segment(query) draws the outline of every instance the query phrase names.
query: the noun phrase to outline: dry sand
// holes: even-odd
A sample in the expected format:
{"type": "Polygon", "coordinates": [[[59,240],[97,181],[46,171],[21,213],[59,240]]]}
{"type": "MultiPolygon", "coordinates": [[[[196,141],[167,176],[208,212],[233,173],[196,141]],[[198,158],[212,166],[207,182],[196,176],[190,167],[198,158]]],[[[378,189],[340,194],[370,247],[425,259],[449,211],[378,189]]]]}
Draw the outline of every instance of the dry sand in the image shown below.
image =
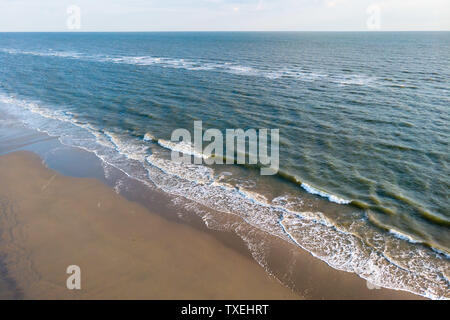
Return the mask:
{"type": "Polygon", "coordinates": [[[67,177],[45,167],[39,157],[29,152],[19,151],[0,157],[0,261],[0,298],[51,299],[107,299],[111,298],[138,299],[296,299],[300,297],[271,277],[253,260],[224,245],[209,234],[201,232],[187,225],[167,221],[138,204],[127,200],[96,179],[67,177]],[[78,265],[81,269],[81,290],[67,290],[66,285],[66,268],[70,265],[78,265]]]}

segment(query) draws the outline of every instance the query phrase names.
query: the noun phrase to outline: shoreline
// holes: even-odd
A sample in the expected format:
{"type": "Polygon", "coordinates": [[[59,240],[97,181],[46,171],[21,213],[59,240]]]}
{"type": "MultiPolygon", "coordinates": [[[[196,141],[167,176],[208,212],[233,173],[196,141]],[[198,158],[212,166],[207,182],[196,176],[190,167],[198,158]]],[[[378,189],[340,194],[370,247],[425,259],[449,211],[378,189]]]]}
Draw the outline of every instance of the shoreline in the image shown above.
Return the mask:
{"type": "Polygon", "coordinates": [[[206,234],[197,232],[188,226],[172,223],[149,211],[140,205],[129,201],[95,179],[66,177],[43,166],[40,158],[30,152],[20,151],[0,157],[0,176],[8,187],[0,187],[0,193],[3,199],[8,198],[11,204],[9,213],[3,210],[1,251],[9,273],[23,292],[25,299],[98,299],[246,299],[252,298],[267,299],[295,299],[299,297],[270,277],[253,261],[228,248],[206,234]],[[71,291],[66,289],[66,267],[73,264],[79,265],[82,271],[82,291],[71,291]]]}
{"type": "MultiPolygon", "coordinates": [[[[209,235],[216,241],[245,260],[253,262],[255,268],[264,274],[265,281],[272,280],[284,289],[297,298],[303,297],[309,299],[422,299],[424,298],[407,292],[387,289],[373,290],[368,289],[366,281],[353,274],[333,269],[325,263],[298,247],[249,226],[247,230],[242,230],[262,239],[267,250],[267,260],[264,269],[254,261],[258,259],[249,250],[248,244],[241,239],[242,234],[238,235],[225,230],[220,231],[211,229],[205,226],[205,221],[195,215],[185,213],[182,220],[172,208],[163,208],[161,203],[168,200],[159,198],[161,193],[150,192],[146,193],[138,192],[131,187],[121,191],[122,196],[133,202],[139,203],[148,210],[152,205],[158,208],[154,214],[167,222],[179,225],[186,225],[197,233],[209,235]],[[275,277],[279,279],[283,285],[276,281],[275,277]]],[[[101,180],[102,174],[94,170],[99,168],[99,164],[94,164],[92,160],[80,161],[73,159],[72,163],[66,164],[54,155],[47,158],[45,162],[48,167],[58,168],[60,173],[64,173],[69,175],[92,179],[92,174],[96,172],[97,180],[101,180]]],[[[40,152],[44,149],[49,149],[49,144],[60,142],[56,140],[44,140],[36,143],[41,146],[33,146],[31,151],[40,152]]],[[[69,148],[74,153],[64,156],[81,159],[85,157],[90,158],[87,152],[73,148],[69,148]]],[[[0,155],[0,160],[12,154],[0,155]]],[[[104,177],[103,184],[108,184],[104,177]]],[[[110,185],[109,190],[114,193],[110,185]]],[[[255,295],[249,298],[257,298],[255,295]]],[[[236,220],[241,219],[234,216],[236,220]]]]}

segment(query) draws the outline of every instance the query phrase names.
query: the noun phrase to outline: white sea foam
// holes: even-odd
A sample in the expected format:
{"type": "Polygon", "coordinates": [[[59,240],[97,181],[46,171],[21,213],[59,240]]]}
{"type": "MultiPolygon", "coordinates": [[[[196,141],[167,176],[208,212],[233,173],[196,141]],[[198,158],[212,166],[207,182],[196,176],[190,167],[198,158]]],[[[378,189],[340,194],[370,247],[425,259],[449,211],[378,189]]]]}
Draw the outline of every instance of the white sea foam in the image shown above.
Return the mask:
{"type": "Polygon", "coordinates": [[[148,146],[137,141],[133,141],[133,140],[122,137],[118,134],[103,129],[104,134],[109,137],[111,141],[117,150],[119,152],[126,155],[130,159],[138,161],[143,162],[148,154],[148,146]]]}
{"type": "Polygon", "coordinates": [[[391,229],[393,228],[389,229],[389,232],[395,236],[396,237],[400,239],[408,241],[412,243],[419,243],[421,242],[408,235],[395,229],[391,229]]]}
{"type": "MultiPolygon", "coordinates": [[[[402,261],[400,257],[396,257],[383,251],[375,250],[361,238],[350,233],[333,232],[334,227],[302,218],[297,215],[287,214],[279,221],[284,230],[295,243],[310,252],[316,257],[324,261],[332,267],[336,269],[354,273],[378,286],[394,289],[400,289],[416,293],[434,299],[450,298],[448,289],[449,285],[448,280],[440,275],[445,273],[445,264],[439,264],[433,256],[426,249],[418,248],[412,252],[407,252],[408,258],[402,261]],[[318,236],[321,241],[317,241],[318,236]]],[[[389,241],[401,241],[393,239],[385,239],[389,241]]]]}
{"type": "Polygon", "coordinates": [[[351,203],[351,201],[340,198],[339,197],[325,192],[317,189],[305,183],[302,183],[301,186],[303,189],[312,194],[327,198],[329,201],[340,204],[347,204],[351,203]]]}
{"type": "Polygon", "coordinates": [[[185,180],[191,181],[197,184],[210,184],[214,182],[213,178],[214,174],[213,170],[205,166],[192,164],[187,164],[180,162],[176,162],[164,159],[157,156],[158,155],[151,155],[146,158],[147,163],[159,169],[165,173],[172,175],[185,180]]]}
{"type": "Polygon", "coordinates": [[[335,81],[339,84],[344,86],[347,85],[353,85],[366,86],[370,84],[376,80],[376,78],[374,77],[370,77],[365,75],[355,74],[351,74],[353,75],[348,75],[335,77],[335,81]]]}
{"type": "Polygon", "coordinates": [[[20,50],[9,48],[0,48],[0,52],[17,55],[19,54],[26,55],[42,56],[68,58],[73,58],[78,59],[83,57],[82,53],[63,51],[55,51],[51,50],[45,51],[28,51],[20,50]]]}
{"type": "Polygon", "coordinates": [[[263,77],[268,79],[275,80],[281,78],[293,79],[293,80],[310,82],[317,81],[326,81],[340,85],[370,85],[378,79],[361,74],[338,75],[330,74],[318,71],[308,71],[300,69],[296,67],[268,68],[267,66],[253,66],[243,65],[237,62],[221,61],[215,61],[204,59],[192,59],[146,56],[119,56],[97,55],[91,55],[74,52],[54,51],[50,50],[46,51],[27,51],[10,48],[0,48],[0,52],[17,55],[19,54],[40,56],[47,57],[56,57],[108,63],[125,64],[143,66],[157,66],[167,68],[191,70],[192,71],[211,71],[222,72],[239,75],[263,77]]]}
{"type": "Polygon", "coordinates": [[[180,152],[187,155],[191,155],[196,157],[205,159],[209,158],[208,156],[203,154],[196,151],[194,147],[191,143],[183,142],[184,141],[179,142],[175,142],[169,141],[163,139],[159,139],[158,144],[162,147],[176,152],[180,152]]]}

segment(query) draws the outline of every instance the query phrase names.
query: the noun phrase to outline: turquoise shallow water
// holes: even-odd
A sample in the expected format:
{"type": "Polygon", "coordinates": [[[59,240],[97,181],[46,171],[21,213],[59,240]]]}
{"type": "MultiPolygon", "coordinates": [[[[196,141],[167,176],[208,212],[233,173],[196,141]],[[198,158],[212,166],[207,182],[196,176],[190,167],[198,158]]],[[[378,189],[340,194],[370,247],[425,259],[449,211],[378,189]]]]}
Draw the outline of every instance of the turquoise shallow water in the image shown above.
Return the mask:
{"type": "Polygon", "coordinates": [[[151,182],[169,193],[182,196],[207,206],[241,215],[251,224],[295,242],[336,268],[357,273],[381,285],[405,289],[432,297],[448,296],[448,286],[450,241],[449,178],[450,32],[392,33],[226,33],[0,34],[0,111],[32,127],[61,137],[62,142],[95,152],[100,158],[139,179],[151,182]],[[168,158],[168,139],[175,128],[193,129],[193,120],[203,120],[203,128],[275,128],[280,129],[280,174],[276,177],[261,178],[253,168],[175,165],[168,158]],[[407,286],[408,277],[419,283],[418,287],[407,286]],[[378,267],[369,272],[367,261],[378,267]],[[324,239],[333,246],[324,247],[320,244],[324,239]],[[396,275],[388,279],[384,276],[389,272],[396,275]],[[154,140],[143,139],[149,133],[154,140]]]}

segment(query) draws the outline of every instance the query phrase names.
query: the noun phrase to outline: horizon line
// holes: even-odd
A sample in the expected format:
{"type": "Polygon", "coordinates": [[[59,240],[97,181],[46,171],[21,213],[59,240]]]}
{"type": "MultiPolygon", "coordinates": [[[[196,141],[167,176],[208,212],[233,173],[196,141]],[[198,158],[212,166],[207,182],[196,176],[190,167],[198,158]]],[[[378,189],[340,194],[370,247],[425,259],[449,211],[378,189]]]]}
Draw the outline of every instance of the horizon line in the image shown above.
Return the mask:
{"type": "Polygon", "coordinates": [[[392,30],[85,30],[87,31],[81,30],[40,30],[36,31],[22,30],[4,31],[0,30],[0,33],[158,33],[195,32],[261,32],[280,32],[278,33],[287,32],[358,32],[371,33],[394,32],[450,32],[450,29],[438,30],[397,30],[392,30]]]}

